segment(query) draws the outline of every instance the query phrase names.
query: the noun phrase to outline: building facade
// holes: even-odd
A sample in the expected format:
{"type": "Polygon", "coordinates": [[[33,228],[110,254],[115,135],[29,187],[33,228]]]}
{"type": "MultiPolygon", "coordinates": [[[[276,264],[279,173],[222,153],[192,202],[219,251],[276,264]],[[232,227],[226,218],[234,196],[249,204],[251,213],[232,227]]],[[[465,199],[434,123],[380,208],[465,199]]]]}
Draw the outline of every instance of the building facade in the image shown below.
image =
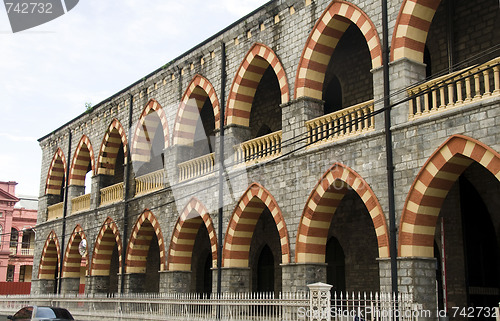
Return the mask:
{"type": "Polygon", "coordinates": [[[500,181],[500,90],[499,57],[500,21],[498,1],[400,0],[388,1],[390,132],[385,129],[384,106],[383,29],[380,1],[273,0],[209,39],[39,140],[43,152],[32,293],[77,292],[82,287],[88,292],[215,292],[218,259],[222,258],[221,287],[224,292],[258,291],[303,291],[309,282],[329,282],[338,291],[391,291],[390,237],[395,234],[399,292],[410,292],[426,309],[499,305],[500,236],[500,181]],[[396,218],[394,231],[389,230],[392,198],[396,218]],[[222,193],[222,226],[219,226],[219,189],[222,193]],[[392,173],[394,189],[388,182],[388,172],[392,173]],[[388,154],[395,165],[388,167],[388,154]],[[389,133],[393,144],[385,143],[389,133]]]}
{"type": "Polygon", "coordinates": [[[16,182],[11,181],[7,182],[0,182],[0,282],[30,282],[31,280],[33,261],[33,254],[35,243],[35,227],[37,219],[37,209],[32,207],[28,199],[15,197],[15,190],[16,182]]]}

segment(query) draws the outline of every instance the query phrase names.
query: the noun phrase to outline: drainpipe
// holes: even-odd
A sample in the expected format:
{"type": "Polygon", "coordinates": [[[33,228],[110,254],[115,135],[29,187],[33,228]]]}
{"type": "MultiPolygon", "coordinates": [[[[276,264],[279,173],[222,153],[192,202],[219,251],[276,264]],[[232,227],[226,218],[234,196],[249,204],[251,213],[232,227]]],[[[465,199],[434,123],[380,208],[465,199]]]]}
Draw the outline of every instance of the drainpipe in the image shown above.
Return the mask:
{"type": "Polygon", "coordinates": [[[387,167],[388,198],[389,206],[390,238],[391,275],[392,293],[396,295],[397,299],[398,289],[397,262],[397,250],[396,237],[397,231],[395,222],[396,220],[395,211],[394,188],[394,176],[393,153],[391,126],[391,109],[389,98],[390,93],[389,74],[389,54],[388,31],[388,19],[387,0],[382,0],[382,17],[383,39],[383,46],[382,50],[383,60],[384,106],[386,155],[387,167]]]}
{"type": "MultiPolygon", "coordinates": [[[[126,258],[127,244],[128,234],[127,236],[128,228],[128,204],[130,196],[129,195],[129,182],[131,167],[131,160],[130,143],[127,149],[127,162],[125,165],[126,167],[124,175],[124,207],[123,226],[122,257],[120,293],[124,293],[124,285],[126,265],[126,258]]],[[[129,93],[130,97],[129,103],[128,128],[128,139],[130,139],[132,134],[132,124],[133,102],[133,95],[129,93]]]]}
{"type": "MultiPolygon", "coordinates": [[[[223,221],[223,184],[224,148],[224,134],[225,112],[225,96],[226,74],[225,69],[226,61],[225,44],[223,40],[221,43],[221,84],[220,107],[220,119],[219,162],[219,180],[218,184],[219,188],[218,203],[219,207],[218,218],[218,245],[217,268],[217,293],[220,297],[221,291],[222,264],[223,238],[223,227],[222,229],[223,221]]],[[[218,318],[220,318],[220,312],[218,308],[218,318]]]]}
{"type": "MultiPolygon", "coordinates": [[[[71,157],[71,147],[72,137],[71,128],[68,131],[68,147],[67,158],[68,162],[66,167],[65,178],[65,184],[63,200],[63,213],[61,241],[60,243],[61,255],[64,256],[64,248],[66,228],[66,220],[68,204],[68,194],[69,176],[71,157]]],[[[59,274],[57,288],[57,293],[61,295],[61,285],[62,275],[63,261],[63,257],[61,257],[59,263],[59,274]]]]}

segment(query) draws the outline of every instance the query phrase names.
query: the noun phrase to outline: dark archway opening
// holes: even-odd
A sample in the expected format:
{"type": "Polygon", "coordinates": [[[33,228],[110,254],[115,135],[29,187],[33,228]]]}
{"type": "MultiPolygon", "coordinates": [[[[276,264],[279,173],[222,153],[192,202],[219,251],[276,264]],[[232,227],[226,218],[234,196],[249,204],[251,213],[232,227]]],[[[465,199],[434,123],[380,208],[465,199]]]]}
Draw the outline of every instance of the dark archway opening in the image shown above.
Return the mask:
{"type": "Polygon", "coordinates": [[[206,225],[202,222],[198,230],[194,244],[191,262],[191,284],[190,291],[201,294],[210,294],[212,291],[212,255],[210,239],[206,225]]]}
{"type": "Polygon", "coordinates": [[[333,286],[332,288],[332,292],[345,292],[346,288],[345,275],[345,256],[342,247],[336,237],[331,236],[326,245],[326,253],[325,262],[327,265],[327,283],[333,286]]]}
{"type": "Polygon", "coordinates": [[[274,259],[273,254],[271,250],[267,244],[262,248],[262,249],[258,259],[257,276],[257,292],[274,292],[274,259]]]}
{"type": "Polygon", "coordinates": [[[150,242],[147,258],[146,261],[146,266],[144,286],[144,292],[153,293],[159,293],[159,288],[160,272],[159,274],[160,266],[160,251],[157,237],[154,232],[150,242]]]}
{"type": "Polygon", "coordinates": [[[214,152],[215,134],[215,120],[213,106],[209,98],[207,97],[202,107],[199,111],[199,116],[197,120],[193,144],[194,158],[202,156],[214,152]]]}
{"type": "Polygon", "coordinates": [[[118,245],[115,243],[113,247],[112,255],[111,256],[109,274],[109,278],[107,286],[107,293],[117,293],[118,291],[118,284],[119,262],[119,258],[118,245]]]}

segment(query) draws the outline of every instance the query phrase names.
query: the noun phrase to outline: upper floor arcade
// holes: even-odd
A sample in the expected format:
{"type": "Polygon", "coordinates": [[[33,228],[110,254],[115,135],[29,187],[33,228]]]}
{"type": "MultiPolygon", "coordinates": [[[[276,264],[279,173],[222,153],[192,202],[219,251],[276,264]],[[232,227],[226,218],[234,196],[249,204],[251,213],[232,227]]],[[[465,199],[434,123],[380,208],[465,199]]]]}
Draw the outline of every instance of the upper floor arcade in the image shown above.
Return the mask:
{"type": "MultiPolygon", "coordinates": [[[[225,166],[230,169],[261,164],[297,150],[313,150],[321,146],[335,146],[340,141],[345,142],[383,129],[383,119],[376,115],[383,111],[382,52],[378,16],[355,1],[292,1],[287,5],[278,5],[272,2],[175,60],[110,98],[40,141],[43,151],[42,194],[46,201],[42,207],[43,221],[63,217],[65,192],[69,214],[81,212],[151,193],[176,184],[189,184],[194,179],[210,175],[218,169],[220,130],[224,126],[225,166]],[[304,16],[313,17],[306,24],[304,16]],[[301,22],[304,27],[292,28],[301,22]]],[[[500,90],[498,39],[498,3],[491,0],[480,0],[481,4],[446,0],[433,2],[402,0],[391,36],[390,71],[394,119],[393,124],[400,125],[431,119],[432,115],[473,105],[498,97],[500,90]]]]}

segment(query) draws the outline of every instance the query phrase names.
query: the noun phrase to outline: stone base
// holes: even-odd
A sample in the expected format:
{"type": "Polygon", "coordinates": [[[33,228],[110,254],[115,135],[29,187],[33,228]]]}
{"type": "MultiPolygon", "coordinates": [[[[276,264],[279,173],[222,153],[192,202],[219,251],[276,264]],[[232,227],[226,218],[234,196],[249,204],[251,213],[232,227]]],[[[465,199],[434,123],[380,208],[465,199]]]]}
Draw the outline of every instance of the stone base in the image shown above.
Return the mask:
{"type": "Polygon", "coordinates": [[[175,293],[186,293],[190,292],[191,276],[191,271],[160,271],[160,292],[175,293]]]}
{"type": "Polygon", "coordinates": [[[80,279],[81,278],[62,278],[61,281],[61,294],[77,294],[79,293],[80,279]]]}
{"type": "Polygon", "coordinates": [[[290,264],[286,264],[282,265],[282,292],[309,292],[307,285],[310,284],[320,282],[326,282],[327,270],[327,264],[323,263],[294,263],[290,264]]]}
{"type": "MultiPolygon", "coordinates": [[[[413,301],[418,304],[421,304],[423,310],[431,311],[431,318],[420,317],[419,320],[435,320],[437,306],[436,303],[437,298],[436,287],[436,259],[432,258],[408,257],[398,258],[398,289],[399,293],[411,293],[413,296],[413,301]]],[[[379,259],[381,292],[391,292],[391,274],[390,259],[379,259]]]]}
{"type": "MultiPolygon", "coordinates": [[[[221,292],[230,292],[234,293],[239,292],[251,292],[251,286],[250,282],[251,278],[251,272],[250,268],[222,268],[221,273],[222,277],[221,288],[221,292]]],[[[215,268],[213,271],[213,292],[216,293],[217,289],[217,271],[215,268]]]]}
{"type": "Polygon", "coordinates": [[[126,293],[140,293],[151,292],[144,288],[144,286],[146,277],[146,273],[128,273],[130,274],[125,274],[124,277],[123,281],[124,283],[124,287],[123,292],[126,293]]]}
{"type": "Polygon", "coordinates": [[[89,276],[91,277],[87,277],[87,283],[86,290],[90,293],[116,293],[120,291],[120,284],[118,284],[110,285],[110,276],[89,276]]]}
{"type": "Polygon", "coordinates": [[[48,280],[32,279],[31,282],[31,294],[33,295],[46,294],[51,294],[56,293],[57,289],[56,288],[56,280],[48,280]]]}

